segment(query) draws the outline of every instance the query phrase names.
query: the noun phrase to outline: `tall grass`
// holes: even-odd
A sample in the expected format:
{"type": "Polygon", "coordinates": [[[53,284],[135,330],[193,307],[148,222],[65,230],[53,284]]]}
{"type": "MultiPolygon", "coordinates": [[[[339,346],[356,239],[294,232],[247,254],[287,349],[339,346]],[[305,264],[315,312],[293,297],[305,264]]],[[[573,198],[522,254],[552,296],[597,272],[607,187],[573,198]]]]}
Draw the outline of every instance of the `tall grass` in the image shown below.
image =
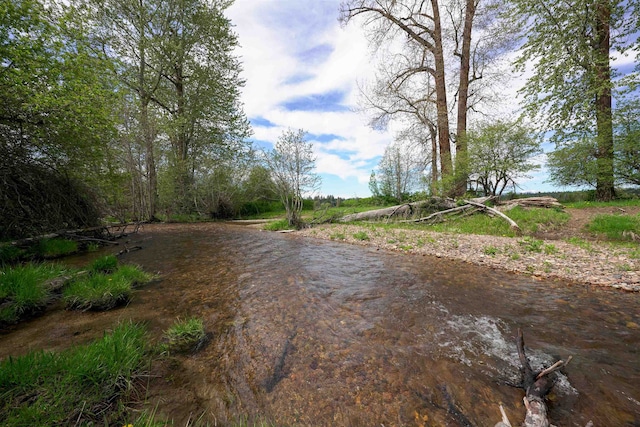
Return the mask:
{"type": "MultiPolygon", "coordinates": [[[[493,218],[481,213],[477,213],[469,216],[453,218],[446,222],[422,226],[431,230],[464,234],[473,234],[492,235],[513,237],[517,235],[510,227],[506,221],[500,218],[493,218]]],[[[516,207],[504,213],[515,221],[525,235],[532,235],[539,231],[541,226],[547,230],[560,228],[569,221],[569,215],[562,210],[542,208],[531,208],[525,209],[521,207],[516,207]]]]}
{"type": "Polygon", "coordinates": [[[181,353],[195,351],[202,347],[205,343],[207,339],[207,335],[204,329],[203,319],[192,317],[184,320],[178,319],[164,334],[165,343],[161,347],[161,351],[169,353],[181,353]]]}
{"type": "Polygon", "coordinates": [[[28,265],[0,269],[0,324],[14,323],[24,316],[29,315],[45,307],[52,296],[46,282],[63,274],[64,268],[55,264],[26,264],[28,265]]]}
{"type": "Polygon", "coordinates": [[[640,215],[633,216],[629,215],[598,215],[589,223],[587,227],[589,231],[606,235],[609,239],[621,241],[637,239],[640,235],[640,215]]]}
{"type": "Polygon", "coordinates": [[[0,363],[0,425],[7,426],[97,425],[123,425],[126,419],[123,402],[127,400],[134,387],[134,379],[144,363],[146,334],[143,326],[129,323],[120,325],[100,340],[88,345],[76,347],[60,353],[44,352],[33,352],[21,357],[10,357],[0,363]]]}
{"type": "Polygon", "coordinates": [[[53,238],[55,239],[41,239],[35,249],[38,255],[45,257],[57,257],[74,253],[78,251],[78,243],[74,241],[65,239],[53,238]]]}

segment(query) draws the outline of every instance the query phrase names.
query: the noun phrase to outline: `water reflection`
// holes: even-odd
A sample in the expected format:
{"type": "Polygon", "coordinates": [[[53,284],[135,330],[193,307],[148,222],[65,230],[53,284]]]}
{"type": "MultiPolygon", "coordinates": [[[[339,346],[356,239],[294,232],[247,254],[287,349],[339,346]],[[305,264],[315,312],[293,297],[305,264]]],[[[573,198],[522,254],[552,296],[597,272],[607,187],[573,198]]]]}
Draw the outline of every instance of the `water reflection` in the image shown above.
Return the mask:
{"type": "Polygon", "coordinates": [[[223,425],[243,415],[270,419],[278,425],[338,425],[371,426],[430,425],[434,426],[493,425],[500,419],[498,404],[502,402],[514,423],[523,420],[522,392],[503,384],[517,379],[517,353],[512,339],[518,327],[523,327],[534,365],[573,355],[574,359],[555,389],[550,416],[557,425],[585,425],[589,419],[597,425],[640,425],[640,397],[637,385],[640,377],[637,295],[586,287],[547,282],[434,258],[386,253],[371,249],[264,232],[238,226],[203,224],[146,226],[137,239],[146,239],[144,250],[127,254],[124,259],[161,274],[162,280],[139,291],[131,305],[122,312],[147,321],[158,336],[178,316],[201,315],[214,338],[203,352],[162,365],[164,378],[152,381],[148,397],[179,424],[195,413],[223,425]]]}

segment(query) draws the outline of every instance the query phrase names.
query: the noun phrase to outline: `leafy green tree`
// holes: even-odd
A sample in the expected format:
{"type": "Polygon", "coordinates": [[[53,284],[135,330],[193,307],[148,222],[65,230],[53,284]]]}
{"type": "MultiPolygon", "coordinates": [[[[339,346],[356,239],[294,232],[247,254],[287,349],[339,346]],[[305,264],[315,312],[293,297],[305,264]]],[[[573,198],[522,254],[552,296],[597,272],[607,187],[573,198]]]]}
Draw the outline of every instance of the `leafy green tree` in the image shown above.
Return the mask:
{"type": "Polygon", "coordinates": [[[531,161],[535,156],[542,153],[539,141],[531,136],[528,130],[518,122],[499,121],[491,124],[485,124],[467,133],[467,140],[469,147],[469,162],[468,169],[471,174],[471,182],[475,182],[482,188],[485,195],[500,196],[508,186],[516,187],[518,179],[526,177],[529,172],[540,168],[540,165],[531,161]]]}
{"type": "Polygon", "coordinates": [[[640,186],[640,101],[634,99],[629,102],[622,102],[616,111],[615,130],[615,156],[614,161],[616,176],[619,182],[624,184],[640,186]]]}
{"type": "Polygon", "coordinates": [[[278,195],[286,210],[287,218],[290,226],[299,227],[303,224],[300,216],[303,205],[303,195],[310,195],[320,187],[321,179],[314,171],[316,158],[313,152],[313,145],[305,140],[305,131],[301,129],[295,131],[288,129],[282,133],[275,144],[274,149],[266,153],[265,157],[266,163],[276,187],[278,195]]]}
{"type": "MultiPolygon", "coordinates": [[[[541,124],[539,131],[552,131],[551,139],[561,151],[555,158],[555,167],[575,169],[576,165],[561,162],[580,160],[583,166],[588,161],[594,162],[595,174],[596,199],[609,200],[614,197],[614,149],[612,96],[613,90],[623,80],[616,80],[609,60],[613,52],[624,52],[631,47],[630,36],[638,31],[637,21],[633,21],[631,10],[637,12],[638,5],[637,1],[581,0],[565,2],[546,2],[534,0],[510,0],[510,13],[514,21],[514,26],[522,29],[525,38],[520,55],[516,63],[519,70],[524,71],[528,64],[534,64],[532,74],[523,90],[527,112],[541,124]],[[590,146],[595,149],[589,156],[576,159],[576,155],[587,154],[585,150],[590,146]],[[575,144],[580,145],[575,149],[570,147],[575,144]]],[[[562,174],[552,176],[571,177],[573,173],[562,174]]]]}
{"type": "Polygon", "coordinates": [[[175,191],[174,208],[184,212],[193,209],[194,172],[207,157],[217,158],[225,155],[222,151],[239,151],[250,131],[239,100],[239,89],[244,84],[239,75],[241,67],[233,52],[237,44],[237,37],[232,31],[230,22],[222,13],[229,5],[229,1],[173,0],[161,3],[170,19],[163,40],[154,41],[159,67],[164,70],[159,88],[152,98],[168,118],[165,128],[170,144],[169,162],[173,171],[175,191]]]}
{"type": "Polygon", "coordinates": [[[2,192],[3,217],[0,222],[13,221],[12,233],[40,231],[94,224],[97,220],[96,207],[88,207],[95,201],[88,195],[88,187],[100,180],[104,170],[107,143],[116,134],[112,117],[113,81],[109,78],[108,65],[86,48],[86,34],[75,25],[73,10],[34,0],[11,1],[1,0],[0,5],[0,124],[0,180],[6,185],[2,192]],[[79,205],[83,206],[87,217],[75,219],[79,205]],[[81,205],[70,202],[83,199],[81,205]],[[85,185],[77,184],[81,180],[85,185]]]}

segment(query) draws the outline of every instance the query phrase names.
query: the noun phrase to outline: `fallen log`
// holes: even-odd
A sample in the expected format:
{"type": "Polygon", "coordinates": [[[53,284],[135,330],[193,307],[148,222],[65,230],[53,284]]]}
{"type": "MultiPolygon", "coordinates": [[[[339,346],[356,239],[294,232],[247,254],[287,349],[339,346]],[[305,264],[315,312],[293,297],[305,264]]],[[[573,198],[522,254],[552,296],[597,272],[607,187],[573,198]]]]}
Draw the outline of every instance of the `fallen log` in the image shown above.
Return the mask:
{"type": "Polygon", "coordinates": [[[348,222],[364,220],[375,220],[385,218],[407,218],[414,215],[418,215],[423,212],[432,212],[455,208],[457,203],[452,199],[446,198],[433,197],[431,199],[397,205],[385,208],[358,213],[346,215],[336,220],[339,222],[348,222]]]}
{"type": "Polygon", "coordinates": [[[426,217],[419,218],[411,220],[399,221],[402,222],[440,222],[444,221],[444,217],[452,214],[456,214],[475,209],[473,206],[466,204],[468,205],[459,206],[441,211],[435,212],[431,214],[426,217]]]}
{"type": "Polygon", "coordinates": [[[531,198],[514,199],[502,202],[498,202],[499,208],[502,211],[506,211],[512,209],[517,206],[525,207],[553,208],[557,208],[564,209],[564,206],[558,202],[556,198],[550,197],[529,197],[531,198]]]}

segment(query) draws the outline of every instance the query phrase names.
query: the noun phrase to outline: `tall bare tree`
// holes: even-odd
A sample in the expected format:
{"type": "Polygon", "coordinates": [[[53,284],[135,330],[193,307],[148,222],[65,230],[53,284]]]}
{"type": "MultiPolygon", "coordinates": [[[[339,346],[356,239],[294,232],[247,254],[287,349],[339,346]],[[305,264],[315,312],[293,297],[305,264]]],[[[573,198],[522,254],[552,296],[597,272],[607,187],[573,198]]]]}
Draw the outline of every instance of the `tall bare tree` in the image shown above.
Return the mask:
{"type": "Polygon", "coordinates": [[[408,39],[410,44],[417,44],[423,52],[430,56],[419,66],[405,70],[402,77],[407,78],[414,74],[427,72],[434,82],[433,88],[435,92],[436,120],[438,135],[438,143],[441,171],[444,176],[453,172],[449,124],[449,113],[447,99],[447,87],[445,77],[445,56],[443,46],[443,35],[440,11],[438,0],[422,1],[366,0],[350,0],[343,2],[341,9],[341,19],[345,24],[360,16],[364,18],[364,26],[370,28],[379,43],[392,38],[399,33],[405,35],[408,39]]]}
{"type": "Polygon", "coordinates": [[[484,78],[487,66],[495,61],[496,54],[502,51],[508,37],[503,27],[497,32],[497,3],[490,0],[460,0],[444,0],[443,4],[435,0],[426,1],[410,0],[351,0],[343,2],[341,12],[343,22],[348,22],[361,16],[373,42],[379,45],[401,35],[403,42],[395,43],[403,45],[403,55],[414,55],[411,61],[405,61],[406,67],[386,79],[390,88],[396,89],[413,76],[420,73],[428,75],[427,83],[418,96],[412,95],[410,104],[423,100],[430,100],[425,105],[435,107],[436,126],[441,173],[450,194],[459,195],[465,191],[468,174],[466,170],[467,158],[466,131],[469,111],[476,106],[481,97],[479,81],[484,78]],[[456,163],[453,168],[452,141],[455,145],[456,163]],[[457,109],[455,117],[450,117],[449,110],[457,109]],[[450,130],[455,122],[455,133],[451,134],[450,130]],[[455,77],[457,84],[451,84],[455,77]],[[476,38],[473,31],[477,27],[476,38]]]}

